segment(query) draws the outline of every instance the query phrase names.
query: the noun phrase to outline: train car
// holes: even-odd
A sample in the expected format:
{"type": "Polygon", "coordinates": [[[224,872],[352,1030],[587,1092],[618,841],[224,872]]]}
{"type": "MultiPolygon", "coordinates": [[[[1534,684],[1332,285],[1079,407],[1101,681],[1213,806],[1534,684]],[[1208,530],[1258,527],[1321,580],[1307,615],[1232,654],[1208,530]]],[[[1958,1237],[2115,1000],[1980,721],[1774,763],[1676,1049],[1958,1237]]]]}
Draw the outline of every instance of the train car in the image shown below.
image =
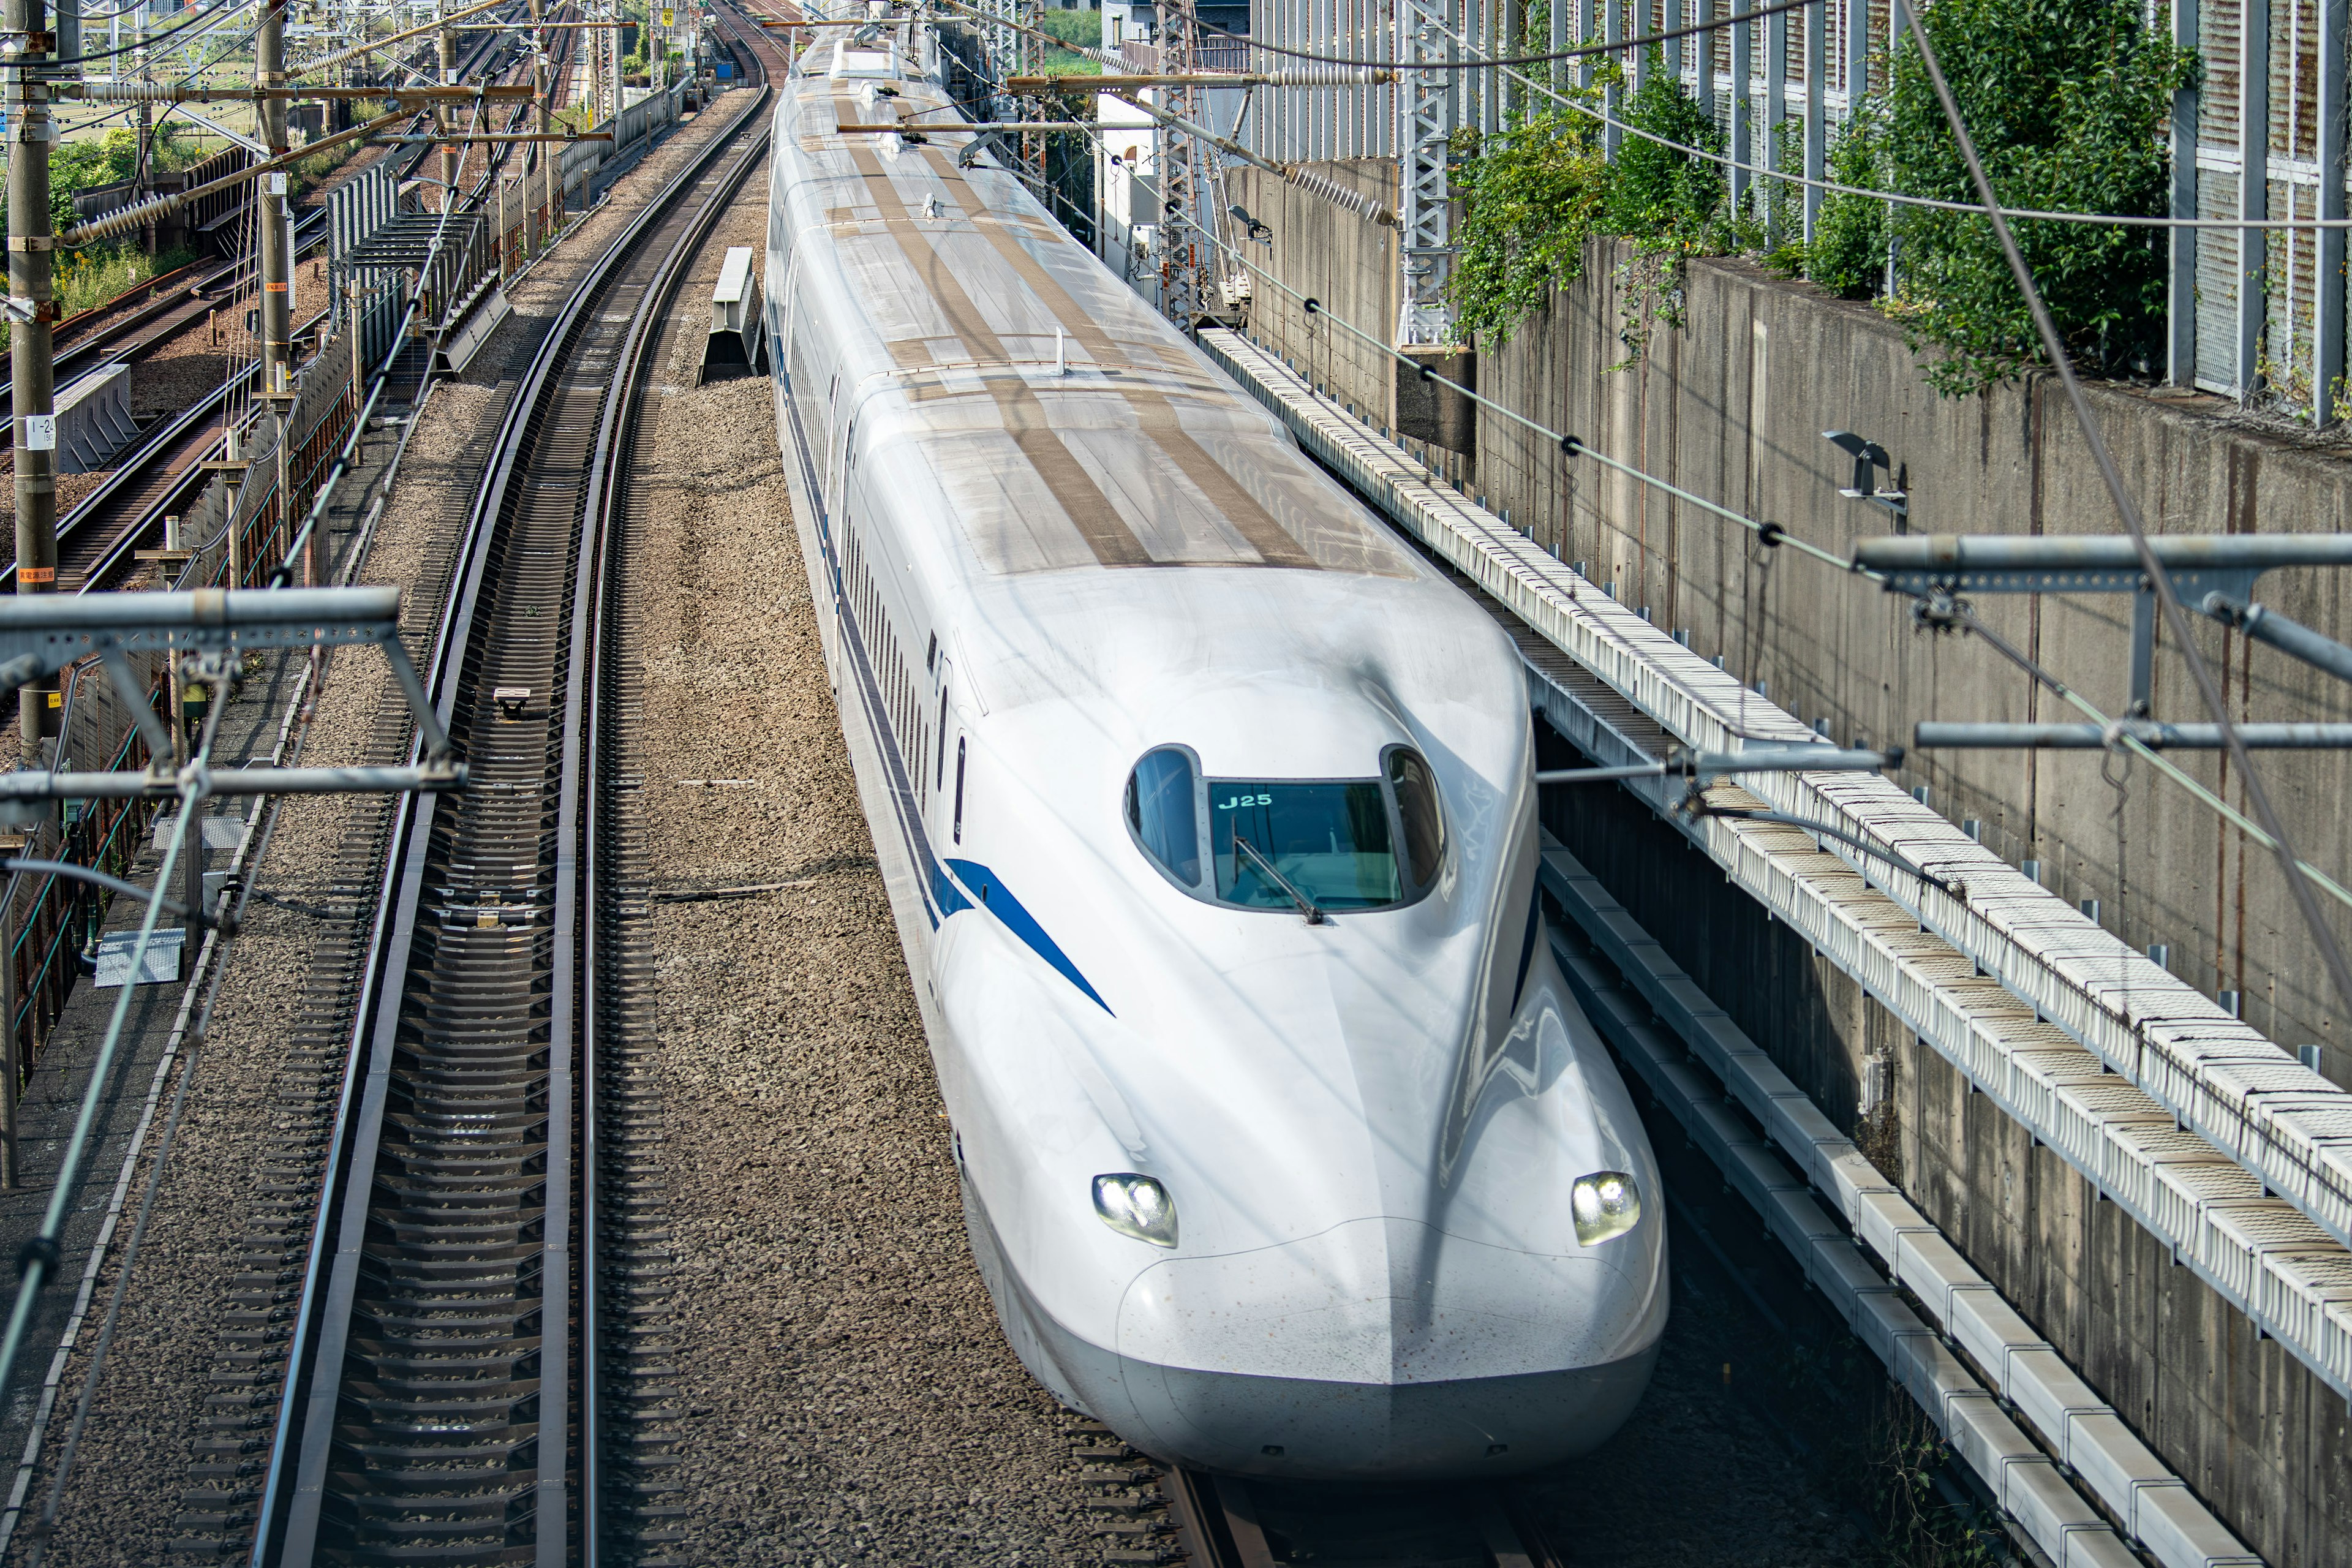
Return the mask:
{"type": "Polygon", "coordinates": [[[1009,1342],[1039,1381],[1153,1457],[1220,1472],[1307,1479],[1449,1479],[1515,1473],[1593,1449],[1626,1421],[1648,1381],[1667,1312],[1664,1221],[1654,1163],[1619,1076],[1557,973],[1541,926],[1529,697],[1517,653],[1495,623],[1304,457],[1283,429],[1048,217],[1011,173],[959,159],[973,140],[904,29],[814,46],[778,89],[763,288],[779,432],[835,689],[950,1116],[971,1243],[1009,1342]]]}

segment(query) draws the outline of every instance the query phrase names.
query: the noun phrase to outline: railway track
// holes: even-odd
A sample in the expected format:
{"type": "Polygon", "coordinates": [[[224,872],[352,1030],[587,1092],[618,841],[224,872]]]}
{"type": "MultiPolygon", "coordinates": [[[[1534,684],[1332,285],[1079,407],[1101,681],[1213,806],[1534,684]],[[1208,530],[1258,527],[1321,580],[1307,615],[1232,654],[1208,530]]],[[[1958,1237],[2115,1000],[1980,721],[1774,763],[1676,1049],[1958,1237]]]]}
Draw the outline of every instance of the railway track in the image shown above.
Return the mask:
{"type": "MultiPolygon", "coordinates": [[[[257,371],[250,364],[193,404],[163,418],[121,453],[104,482],[58,520],[58,590],[74,592],[121,587],[135,569],[137,548],[160,544],[163,520],[192,506],[207,478],[202,464],[222,451],[225,412],[252,386],[257,371]]],[[[100,363],[100,353],[127,358],[194,326],[205,311],[252,281],[252,261],[242,258],[182,287],[194,291],[183,298],[177,289],[149,304],[59,356],[59,384],[66,382],[68,356],[81,366],[100,363]]],[[[297,232],[295,254],[299,261],[325,243],[325,213],[308,216],[297,232]]],[[[501,43],[502,34],[487,34],[460,65],[461,73],[479,69],[501,43]]],[[[404,153],[406,178],[433,151],[421,146],[404,153]]],[[[320,327],[322,314],[296,325],[298,338],[320,327]]],[[[11,466],[0,454],[0,469],[11,466]]]]}
{"type": "Polygon", "coordinates": [[[1484,1483],[1452,1486],[1322,1486],[1250,1480],[1160,1466],[1129,1448],[1105,1428],[1083,1424],[1070,1433],[1082,1479],[1093,1492],[1086,1506],[1103,1520],[1097,1531],[1110,1542],[1105,1559],[1114,1564],[1185,1563],[1192,1568],[1275,1568],[1312,1563],[1318,1568],[1564,1568],[1563,1563],[1502,1484],[1484,1483]]]}
{"type": "Polygon", "coordinates": [[[354,963],[337,1116],[320,1151],[322,1205],[295,1291],[257,1268],[253,1312],[287,1323],[287,1388],[253,1520],[261,1560],[283,1563],[657,1563],[671,1543],[669,1367],[659,1319],[669,1266],[658,1185],[644,1173],[650,1102],[633,1059],[650,1046],[650,969],[632,933],[647,897],[625,766],[634,684],[613,640],[627,634],[628,467],[647,355],[683,269],[761,157],[769,95],[763,89],[590,266],[509,404],[458,548],[458,566],[427,665],[430,687],[472,773],[462,799],[404,801],[388,810],[372,941],[354,963]]]}

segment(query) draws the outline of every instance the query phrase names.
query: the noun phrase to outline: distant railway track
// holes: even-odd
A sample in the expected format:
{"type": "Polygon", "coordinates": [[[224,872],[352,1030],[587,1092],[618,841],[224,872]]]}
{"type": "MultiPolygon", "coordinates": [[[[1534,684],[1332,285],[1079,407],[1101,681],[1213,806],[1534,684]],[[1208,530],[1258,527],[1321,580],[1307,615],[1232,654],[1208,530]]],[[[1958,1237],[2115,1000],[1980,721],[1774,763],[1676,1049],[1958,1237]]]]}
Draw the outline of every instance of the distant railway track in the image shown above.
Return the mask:
{"type": "MultiPolygon", "coordinates": [[[[61,593],[120,588],[137,568],[137,550],[160,544],[164,520],[193,506],[208,475],[202,464],[219,454],[224,444],[223,417],[238,395],[250,389],[257,373],[249,364],[190,405],[164,416],[112,459],[114,466],[98,489],[58,519],[58,587],[61,593]]],[[[246,256],[174,284],[119,321],[105,321],[58,356],[58,384],[108,357],[135,359],[142,350],[193,328],[205,313],[253,282],[253,261],[246,256]]],[[[326,241],[323,211],[306,216],[296,234],[296,258],[313,255],[326,241]]],[[[467,73],[483,68],[503,36],[494,31],[478,39],[459,68],[467,73]]],[[[403,152],[404,178],[419,167],[433,149],[421,146],[403,152]]],[[[323,311],[297,325],[298,338],[317,330],[326,318],[323,311]]],[[[11,466],[0,454],[0,469],[11,466]]]]}
{"type": "Polygon", "coordinates": [[[391,810],[372,942],[352,973],[350,1062],[322,1163],[323,1205],[292,1307],[286,1399],[258,1501],[259,1560],[281,1563],[656,1563],[668,1543],[669,1352],[646,1315],[669,1273],[659,1195],[635,1178],[649,1102],[635,1058],[651,1046],[647,967],[632,929],[645,916],[646,875],[621,765],[635,685],[612,651],[629,617],[619,594],[630,520],[634,434],[652,347],[686,267],[761,158],[770,94],[764,86],[591,263],[509,403],[469,516],[426,675],[471,773],[463,797],[404,800],[391,810]]]}

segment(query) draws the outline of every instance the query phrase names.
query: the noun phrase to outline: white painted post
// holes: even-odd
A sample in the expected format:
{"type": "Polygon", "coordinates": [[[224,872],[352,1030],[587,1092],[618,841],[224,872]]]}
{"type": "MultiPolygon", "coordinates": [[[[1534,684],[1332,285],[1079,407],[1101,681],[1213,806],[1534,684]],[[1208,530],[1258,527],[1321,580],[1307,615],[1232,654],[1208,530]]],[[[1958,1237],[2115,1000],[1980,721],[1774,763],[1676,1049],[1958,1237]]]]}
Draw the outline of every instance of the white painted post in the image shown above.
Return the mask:
{"type": "MultiPolygon", "coordinates": [[[[1549,6],[1549,52],[1559,54],[1572,47],[1569,32],[1569,10],[1565,0],[1552,0],[1549,6]]],[[[1549,81],[1554,91],[1563,93],[1567,92],[1570,77],[1570,61],[1556,58],[1549,66],[1549,81]]]]}
{"type": "Polygon", "coordinates": [[[1729,148],[1734,163],[1730,171],[1731,207],[1736,215],[1745,209],[1752,183],[1750,167],[1753,157],[1753,130],[1751,23],[1745,19],[1752,8],[1748,0],[1731,0],[1731,16],[1736,18],[1731,26],[1730,72],[1731,116],[1729,148]]]}
{"type": "MultiPolygon", "coordinates": [[[[1827,93],[1829,78],[1826,41],[1826,16],[1828,0],[1816,0],[1804,10],[1805,106],[1804,112],[1804,175],[1810,181],[1825,179],[1827,93]]],[[[1803,194],[1803,238],[1810,246],[1815,236],[1823,194],[1818,185],[1806,185],[1803,194]]]]}
{"type": "MultiPolygon", "coordinates": [[[[1774,12],[1766,21],[1766,124],[1763,163],[1766,169],[1775,173],[1784,172],[1782,141],[1787,117],[1788,11],[1774,12]]],[[[1768,222],[1767,247],[1777,247],[1787,237],[1780,231],[1779,215],[1785,191],[1782,181],[1767,179],[1764,193],[1768,222]]]]}
{"type": "MultiPolygon", "coordinates": [[[[1612,122],[1604,128],[1604,153],[1612,161],[1617,155],[1623,138],[1614,122],[1622,119],[1624,95],[1622,87],[1612,85],[1605,90],[1604,110],[1612,122]]],[[[1603,41],[1613,46],[1624,40],[1624,0],[1605,0],[1603,41]]],[[[1612,49],[1606,58],[1623,72],[1624,61],[1622,52],[1612,49]]]]}
{"type": "MultiPolygon", "coordinates": [[[[2320,0],[2318,19],[2320,31],[2317,113],[2318,217],[2340,222],[2347,215],[2346,155],[2347,0],[2320,0]]],[[[2343,228],[2322,228],[2317,235],[2315,309],[2314,424],[2323,427],[2336,418],[2337,387],[2345,374],[2347,318],[2346,237],[2343,228]]]]}
{"type": "MultiPolygon", "coordinates": [[[[2241,5],[2241,55],[2239,126],[2240,173],[2237,216],[2243,221],[2267,218],[2267,156],[2269,135],[2270,6],[2255,2],[2241,5]]],[[[2267,230],[2249,226],[2241,229],[2237,297],[2235,387],[2242,404],[2251,399],[2256,391],[2266,315],[2267,230]]]]}

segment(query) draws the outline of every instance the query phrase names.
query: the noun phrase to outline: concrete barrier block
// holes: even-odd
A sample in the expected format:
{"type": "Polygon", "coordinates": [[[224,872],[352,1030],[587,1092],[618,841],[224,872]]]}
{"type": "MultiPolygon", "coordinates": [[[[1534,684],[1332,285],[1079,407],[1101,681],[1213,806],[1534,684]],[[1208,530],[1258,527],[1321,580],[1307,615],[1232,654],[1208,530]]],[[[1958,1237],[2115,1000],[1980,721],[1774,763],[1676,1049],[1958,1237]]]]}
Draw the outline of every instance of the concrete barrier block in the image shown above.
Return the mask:
{"type": "Polygon", "coordinates": [[[2035,1453],[2012,1455],[1998,1475],[1998,1493],[2003,1508],[2054,1563],[2066,1562],[2074,1535],[2103,1534],[2114,1542],[2114,1532],[2097,1512],[2079,1497],[2045,1457],[2035,1453]]]}
{"type": "Polygon", "coordinates": [[[1849,1144],[1844,1152],[1831,1154],[1828,1159],[1829,1171],[1821,1183],[1839,1212],[1860,1232],[1864,1194],[1887,1194],[1900,1198],[1900,1194],[1879,1170],[1849,1144]]]}
{"type": "Polygon", "coordinates": [[[2135,1536],[2143,1532],[2137,1512],[2148,1489],[2182,1484],[2111,1408],[2073,1413],[2067,1418],[2063,1452],[2070,1467],[2094,1495],[2112,1509],[2135,1536]]]}
{"type": "Polygon", "coordinates": [[[1836,1310],[1853,1325],[1861,1297],[1871,1293],[1892,1293],[1896,1288],[1874,1269],[1857,1246],[1842,1234],[1834,1233],[1817,1237],[1805,1260],[1809,1280],[1835,1304],[1836,1310]]]}
{"type": "Polygon", "coordinates": [[[1897,1238],[1908,1230],[1935,1235],[1910,1203],[1890,1186],[1856,1191],[1847,1215],[1860,1238],[1891,1267],[1897,1263],[1897,1238]]]}
{"type": "Polygon", "coordinates": [[[1974,1283],[1957,1281],[1949,1289],[1947,1331],[1969,1356],[1994,1380],[1999,1390],[2006,1395],[2010,1352],[2048,1347],[2046,1342],[2000,1295],[1994,1288],[1977,1274],[1974,1283]]]}
{"type": "Polygon", "coordinates": [[[1965,1388],[1947,1387],[1942,1391],[1945,1405],[1945,1436],[1952,1450],[1981,1476],[1997,1497],[2005,1497],[2006,1474],[2011,1464],[2033,1459],[2046,1467],[2047,1461],[1991,1397],[1971,1380],[1965,1388]]]}
{"type": "Polygon", "coordinates": [[[2252,1568],[2261,1563],[2181,1482],[2143,1488],[2136,1507],[2136,1523],[2140,1545],[2164,1568],[2252,1568]]]}
{"type": "Polygon", "coordinates": [[[1983,1284],[1982,1277],[1945,1237],[1924,1220],[1914,1208],[1910,1213],[1915,1223],[1903,1226],[1896,1235],[1894,1274],[1898,1280],[1920,1298],[1931,1319],[1948,1329],[1951,1320],[1951,1292],[1958,1286],[1983,1284]]]}
{"type": "Polygon", "coordinates": [[[84,473],[103,469],[112,456],[137,437],[137,428],[128,407],[129,367],[120,362],[94,368],[57,391],[53,405],[56,416],[56,467],[60,473],[84,473]]]}
{"type": "MultiPolygon", "coordinates": [[[[2112,1413],[2104,1400],[2052,1348],[2042,1345],[2013,1348],[2008,1352],[2004,1392],[2028,1426],[2065,1463],[2073,1465],[2069,1446],[2072,1418],[2077,1414],[2112,1413]]],[[[2129,1499],[2099,1495],[2120,1514],[2129,1499]]]]}
{"type": "Polygon", "coordinates": [[[1905,1300],[1896,1292],[1870,1292],[1856,1298],[1853,1325],[1856,1337],[1900,1378],[1901,1343],[1914,1335],[1933,1343],[1933,1335],[1905,1300]]]}

